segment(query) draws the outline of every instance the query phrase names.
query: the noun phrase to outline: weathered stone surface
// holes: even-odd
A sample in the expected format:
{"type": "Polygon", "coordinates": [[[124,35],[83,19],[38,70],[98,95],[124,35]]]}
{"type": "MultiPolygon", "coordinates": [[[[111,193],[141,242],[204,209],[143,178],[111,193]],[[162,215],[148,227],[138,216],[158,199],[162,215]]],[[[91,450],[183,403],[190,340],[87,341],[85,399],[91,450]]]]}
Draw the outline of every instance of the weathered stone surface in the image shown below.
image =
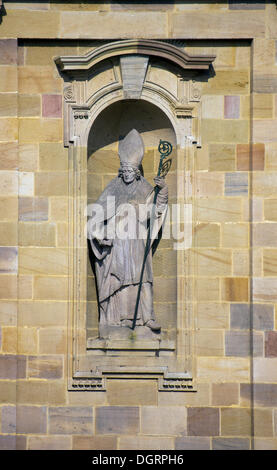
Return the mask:
{"type": "Polygon", "coordinates": [[[235,95],[233,96],[225,96],[224,99],[224,118],[227,119],[238,119],[240,116],[240,97],[235,95]]]}
{"type": "Polygon", "coordinates": [[[62,357],[48,356],[30,356],[28,359],[28,377],[32,378],[49,379],[59,379],[63,377],[63,361],[62,357]]]}
{"type": "Polygon", "coordinates": [[[96,434],[136,434],[139,430],[140,426],[139,421],[139,407],[109,406],[105,407],[100,407],[96,408],[96,434]]]}
{"type": "Polygon", "coordinates": [[[18,328],[17,331],[17,349],[18,353],[23,354],[36,354],[38,351],[38,333],[37,329],[29,327],[30,328],[18,328]]]}
{"type": "Polygon", "coordinates": [[[205,380],[209,380],[215,382],[247,381],[249,378],[249,358],[236,358],[232,357],[226,358],[220,358],[214,357],[212,362],[210,358],[203,357],[199,357],[197,360],[197,364],[198,376],[201,381],[205,380]]]}
{"type": "Polygon", "coordinates": [[[219,279],[213,278],[208,278],[206,279],[204,278],[200,278],[195,280],[195,294],[198,301],[215,301],[219,300],[220,294],[220,283],[219,279]]]}
{"type": "Polygon", "coordinates": [[[91,38],[91,30],[94,29],[94,38],[115,38],[113,37],[127,38],[146,37],[151,38],[166,37],[167,18],[165,13],[161,12],[139,12],[101,12],[100,14],[96,12],[61,12],[60,19],[60,38],[72,38],[72,31],[74,31],[74,36],[78,38],[91,38]]]}
{"type": "Polygon", "coordinates": [[[17,279],[15,274],[1,274],[0,279],[0,299],[16,299],[17,297],[17,279]]]}
{"type": "Polygon", "coordinates": [[[66,329],[57,327],[55,328],[44,328],[39,331],[39,354],[63,354],[66,349],[66,329]]]}
{"type": "Polygon", "coordinates": [[[258,143],[251,146],[248,144],[237,144],[237,169],[241,171],[247,171],[251,170],[255,171],[260,170],[264,170],[265,149],[265,145],[261,143],[258,143]]]}
{"type": "Polygon", "coordinates": [[[68,168],[68,151],[62,143],[43,142],[39,144],[39,166],[40,170],[45,171],[66,171],[68,168]]]}
{"type": "Polygon", "coordinates": [[[277,381],[277,359],[275,358],[254,358],[253,365],[253,372],[255,379],[255,383],[261,382],[263,383],[267,382],[268,383],[276,383],[277,381]]]}
{"type": "Polygon", "coordinates": [[[13,93],[2,93],[0,96],[1,97],[0,102],[0,116],[2,117],[17,116],[17,95],[13,93]]]}
{"type": "Polygon", "coordinates": [[[273,171],[269,171],[265,173],[263,172],[254,172],[253,175],[253,194],[257,196],[266,197],[272,197],[276,196],[277,192],[276,187],[276,173],[273,171]]]}
{"type": "Polygon", "coordinates": [[[277,233],[277,223],[272,222],[274,223],[257,223],[253,224],[253,246],[272,247],[273,247],[277,246],[277,241],[276,237],[277,233]]]}
{"type": "Polygon", "coordinates": [[[196,201],[195,204],[197,208],[198,220],[202,222],[233,222],[241,220],[241,202],[239,199],[235,200],[234,199],[214,198],[210,197],[209,199],[201,199],[196,201]]]}
{"type": "MultiPolygon", "coordinates": [[[[64,450],[72,450],[71,443],[71,436],[64,436],[56,435],[54,436],[30,436],[28,440],[28,450],[48,450],[46,451],[55,450],[59,451],[64,450]]],[[[90,447],[86,448],[90,450],[90,447]]]]}
{"type": "Polygon", "coordinates": [[[19,144],[18,149],[18,162],[19,170],[23,172],[33,172],[37,170],[38,166],[38,144],[34,144],[30,143],[28,144],[19,144]]]}
{"type": "Polygon", "coordinates": [[[230,309],[230,327],[234,329],[249,329],[252,327],[256,330],[272,330],[274,327],[274,309],[273,305],[265,304],[254,304],[251,306],[248,304],[231,304],[230,309]],[[252,321],[250,316],[250,315],[252,315],[252,321]]]}
{"type": "Polygon", "coordinates": [[[40,407],[34,406],[28,406],[18,405],[16,411],[16,427],[17,433],[22,434],[41,434],[46,433],[47,421],[47,410],[45,406],[40,407]]]}
{"type": "Polygon", "coordinates": [[[212,441],[212,449],[215,450],[249,450],[250,448],[250,440],[247,438],[213,438],[212,441]]]}
{"type": "MultiPolygon", "coordinates": [[[[271,119],[267,119],[259,120],[257,119],[253,121],[253,141],[254,143],[259,142],[275,142],[274,134],[274,130],[276,127],[277,120],[271,119]]],[[[277,87],[275,92],[276,94],[277,89],[277,87]]]]}
{"type": "Polygon", "coordinates": [[[226,331],[225,336],[225,356],[236,356],[240,357],[247,356],[263,356],[263,335],[256,333],[250,335],[250,332],[238,331],[226,331]]]}
{"type": "Polygon", "coordinates": [[[137,380],[131,381],[124,381],[112,380],[107,382],[107,400],[110,405],[123,405],[127,406],[134,405],[157,405],[157,382],[137,380]]]}
{"type": "Polygon", "coordinates": [[[16,247],[12,247],[0,246],[0,273],[16,273],[17,271],[17,264],[18,250],[16,247]]]}
{"type": "Polygon", "coordinates": [[[197,272],[199,276],[223,276],[231,274],[231,254],[229,250],[219,249],[198,249],[196,254],[197,272]]]}
{"type": "Polygon", "coordinates": [[[56,12],[45,11],[41,11],[41,8],[38,8],[39,11],[24,10],[24,24],[22,24],[22,9],[10,9],[8,13],[5,17],[5,21],[2,22],[1,28],[1,32],[4,37],[29,37],[40,38],[44,37],[46,38],[51,37],[56,38],[58,33],[59,18],[56,12]]]}
{"type": "Polygon", "coordinates": [[[192,408],[187,409],[188,415],[188,436],[214,436],[219,435],[219,408],[201,407],[192,408]]]}
{"type": "Polygon", "coordinates": [[[241,404],[244,406],[249,406],[252,400],[253,400],[255,407],[277,407],[277,385],[268,383],[255,383],[253,384],[240,384],[240,394],[241,404]]]}
{"type": "Polygon", "coordinates": [[[212,384],[212,405],[219,406],[228,406],[237,405],[239,402],[239,385],[235,383],[220,383],[218,384],[212,384]]]}
{"type": "Polygon", "coordinates": [[[19,270],[21,274],[26,274],[47,275],[49,276],[54,275],[67,275],[68,265],[67,250],[62,248],[49,247],[38,247],[34,248],[26,247],[21,247],[19,250],[19,270]]]}
{"type": "Polygon", "coordinates": [[[240,247],[248,247],[248,224],[244,223],[235,223],[237,224],[231,223],[222,224],[222,246],[231,248],[240,247]]]}
{"type": "Polygon", "coordinates": [[[233,302],[248,302],[249,292],[248,278],[230,277],[228,278],[222,278],[222,300],[233,302]]]}
{"type": "Polygon", "coordinates": [[[221,331],[215,330],[210,330],[206,329],[202,330],[196,332],[195,339],[195,346],[196,354],[200,356],[224,356],[224,346],[223,335],[221,331]]]}
{"type": "Polygon", "coordinates": [[[246,196],[248,193],[248,175],[245,173],[226,173],[225,176],[225,196],[246,196]]]}
{"type": "Polygon", "coordinates": [[[16,393],[16,402],[19,404],[44,405],[60,405],[65,403],[65,397],[66,393],[64,381],[41,380],[37,379],[32,380],[28,379],[29,380],[22,380],[17,382],[16,393]]]}
{"type": "Polygon", "coordinates": [[[187,437],[177,437],[175,440],[175,449],[178,450],[210,450],[210,438],[206,437],[199,437],[189,436],[187,437]]]}
{"type": "Polygon", "coordinates": [[[192,182],[195,188],[196,193],[195,193],[197,197],[214,196],[222,196],[224,192],[224,175],[220,172],[196,172],[195,178],[192,182]]]}
{"type": "Polygon", "coordinates": [[[26,356],[12,355],[7,354],[3,355],[0,355],[0,379],[7,379],[26,378],[26,356]]]}
{"type": "Polygon", "coordinates": [[[241,1],[239,2],[236,0],[229,0],[229,9],[232,10],[264,10],[265,8],[265,3],[263,2],[256,2],[252,0],[249,2],[250,1],[245,2],[241,1]]]}
{"type": "Polygon", "coordinates": [[[219,95],[204,95],[202,99],[202,117],[205,119],[222,119],[224,115],[224,101],[223,96],[219,95]]]}
{"type": "Polygon", "coordinates": [[[0,42],[0,64],[3,65],[16,65],[17,63],[17,40],[15,39],[1,39],[0,42]]]}
{"type": "Polygon", "coordinates": [[[119,438],[119,449],[124,450],[165,450],[174,450],[174,443],[172,438],[166,437],[142,436],[124,436],[119,438]]]}
{"type": "Polygon", "coordinates": [[[229,321],[229,305],[226,303],[212,303],[208,302],[204,303],[198,303],[197,318],[197,327],[201,328],[224,329],[228,327],[229,321]]]}
{"type": "Polygon", "coordinates": [[[158,407],[150,406],[146,407],[146,406],[141,409],[141,429],[144,434],[155,435],[155,434],[162,435],[177,435],[185,433],[187,425],[186,421],[187,415],[186,408],[178,406],[172,408],[168,407],[158,407]]]}
{"type": "Polygon", "coordinates": [[[273,435],[273,416],[272,411],[271,409],[261,408],[262,409],[255,408],[254,411],[254,420],[253,418],[254,426],[254,432],[255,436],[259,437],[272,437],[273,435]]]}
{"type": "Polygon", "coordinates": [[[224,16],[218,12],[202,12],[196,11],[194,12],[176,13],[172,15],[172,21],[173,37],[182,38],[188,38],[195,37],[199,39],[233,38],[247,38],[255,36],[260,36],[264,35],[264,23],[262,15],[258,12],[252,11],[240,11],[239,13],[235,11],[224,12],[224,16]]]}
{"type": "Polygon", "coordinates": [[[11,381],[4,379],[5,380],[0,380],[0,398],[2,405],[6,404],[10,405],[12,404],[16,404],[16,381],[11,381]]]}
{"type": "Polygon", "coordinates": [[[254,301],[262,301],[275,302],[277,299],[277,279],[275,278],[253,278],[253,297],[254,301]]]}
{"type": "Polygon", "coordinates": [[[51,118],[61,118],[62,116],[62,95],[46,94],[42,96],[42,117],[51,118]]]}
{"type": "Polygon", "coordinates": [[[260,94],[254,94],[253,97],[253,115],[254,119],[272,119],[273,117],[273,95],[269,94],[264,94],[258,93],[260,94]]]}
{"type": "Polygon", "coordinates": [[[276,221],[277,223],[277,199],[264,199],[264,214],[265,220],[270,221],[276,221]]]}
{"type": "MultiPolygon", "coordinates": [[[[201,135],[202,133],[203,144],[208,143],[214,143],[214,142],[231,144],[239,142],[244,143],[248,143],[248,122],[245,120],[237,120],[232,119],[228,120],[210,119],[203,119],[202,124],[201,135]]],[[[261,139],[258,139],[258,132],[255,142],[261,142],[261,139]]]]}
{"type": "MultiPolygon", "coordinates": [[[[49,301],[29,301],[25,300],[18,303],[18,315],[17,322],[18,326],[54,327],[58,328],[62,327],[66,324],[67,314],[67,302],[57,302],[49,303],[49,301]]],[[[10,322],[11,324],[14,322],[13,317],[14,316],[13,305],[3,305],[3,321],[4,323],[10,322]],[[9,310],[11,310],[11,317],[9,321],[9,310]]]]}
{"type": "Polygon", "coordinates": [[[233,275],[241,277],[242,276],[248,276],[250,271],[249,260],[249,254],[248,250],[244,249],[243,250],[237,249],[239,250],[233,250],[233,275]]]}
{"type": "Polygon", "coordinates": [[[277,450],[277,438],[255,438],[254,441],[254,446],[255,450],[262,450],[266,451],[267,450],[277,450]]]}
{"type": "MultiPolygon", "coordinates": [[[[58,142],[62,141],[62,123],[60,119],[59,120],[52,118],[45,119],[35,118],[22,118],[19,122],[19,138],[22,143],[47,142],[58,142]]],[[[14,139],[11,137],[5,140],[15,140],[17,134],[15,133],[14,139]]]]}
{"type": "Polygon", "coordinates": [[[41,99],[38,93],[37,95],[34,94],[19,94],[18,97],[18,115],[21,117],[32,117],[37,116],[39,117],[41,113],[41,99]]]}
{"type": "Polygon", "coordinates": [[[214,247],[219,246],[220,242],[220,228],[219,224],[205,223],[200,223],[202,224],[197,224],[194,229],[194,245],[197,247],[214,247]]]}
{"type": "Polygon", "coordinates": [[[18,143],[16,142],[0,142],[0,157],[1,171],[6,170],[16,170],[18,167],[18,143]]]}
{"type": "Polygon", "coordinates": [[[0,438],[0,450],[25,450],[26,448],[26,436],[6,435],[1,435],[0,438]]]}
{"type": "Polygon", "coordinates": [[[263,270],[264,276],[276,276],[277,272],[277,250],[275,249],[264,249],[263,256],[263,270]]]}
{"type": "Polygon", "coordinates": [[[1,411],[2,411],[1,415],[2,433],[7,433],[9,434],[16,433],[16,406],[3,406],[1,411]]]}
{"type": "Polygon", "coordinates": [[[98,449],[105,450],[117,450],[117,437],[111,436],[73,436],[73,445],[72,450],[100,450],[98,449]]]}
{"type": "Polygon", "coordinates": [[[18,139],[18,126],[17,119],[13,117],[1,117],[0,120],[0,131],[1,139],[4,141],[14,141],[18,139]]]}
{"type": "Polygon", "coordinates": [[[222,408],[221,413],[221,435],[238,436],[250,436],[251,432],[251,410],[247,408],[222,408]]]}
{"type": "Polygon", "coordinates": [[[42,276],[34,278],[34,300],[60,300],[65,301],[68,296],[68,279],[65,277],[51,276],[53,277],[47,276],[42,276]]]}
{"type": "Polygon", "coordinates": [[[1,171],[0,176],[0,194],[6,197],[9,196],[16,195],[18,191],[18,176],[16,172],[10,171],[1,171]]]}
{"type": "MultiPolygon", "coordinates": [[[[0,87],[0,92],[2,93],[13,92],[17,92],[17,68],[13,66],[1,66],[0,87]]],[[[14,139],[4,139],[2,136],[1,140],[16,140],[14,139]]]]}
{"type": "Polygon", "coordinates": [[[255,73],[253,79],[253,92],[256,93],[276,93],[277,87],[277,76],[273,74],[267,74],[255,73]]]}
{"type": "Polygon", "coordinates": [[[269,331],[265,332],[265,357],[277,357],[277,332],[275,331],[269,331]]]}
{"type": "Polygon", "coordinates": [[[209,171],[230,171],[235,170],[236,160],[236,146],[233,144],[209,144],[209,171]]]}
{"type": "Polygon", "coordinates": [[[22,196],[33,196],[34,192],[34,173],[32,172],[20,172],[19,175],[19,195],[22,196]]]}
{"type": "Polygon", "coordinates": [[[88,407],[49,407],[49,434],[93,434],[93,417],[92,408],[88,407]]]}
{"type": "Polygon", "coordinates": [[[67,195],[68,189],[68,178],[65,172],[59,171],[61,172],[43,172],[35,174],[35,194],[38,196],[62,196],[67,195]]]}
{"type": "Polygon", "coordinates": [[[56,225],[51,223],[46,224],[42,222],[37,221],[33,223],[29,221],[27,222],[20,222],[18,228],[19,228],[18,241],[19,246],[37,246],[52,247],[56,245],[56,225]]]}
{"type": "Polygon", "coordinates": [[[20,197],[18,201],[18,211],[19,221],[48,221],[48,199],[41,197],[20,197]]]}

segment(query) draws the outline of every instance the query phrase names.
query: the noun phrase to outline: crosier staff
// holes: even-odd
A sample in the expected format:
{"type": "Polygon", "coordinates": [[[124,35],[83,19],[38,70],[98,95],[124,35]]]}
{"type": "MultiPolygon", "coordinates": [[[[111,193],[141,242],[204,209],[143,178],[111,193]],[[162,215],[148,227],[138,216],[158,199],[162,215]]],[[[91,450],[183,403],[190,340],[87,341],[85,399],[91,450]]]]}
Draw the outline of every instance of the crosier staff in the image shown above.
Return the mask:
{"type": "MultiPolygon", "coordinates": [[[[160,190],[160,188],[156,185],[154,189],[154,196],[151,216],[147,234],[146,244],[145,249],[141,272],[136,302],[134,316],[132,325],[132,329],[135,329],[140,298],[142,283],[146,261],[148,255],[150,250],[151,244],[152,228],[153,224],[152,221],[154,220],[157,197],[160,190]]],[[[172,145],[167,141],[162,141],[161,139],[158,148],[160,155],[159,167],[158,168],[157,177],[165,178],[171,166],[172,160],[171,158],[165,159],[170,155],[172,151],[172,145]]]]}

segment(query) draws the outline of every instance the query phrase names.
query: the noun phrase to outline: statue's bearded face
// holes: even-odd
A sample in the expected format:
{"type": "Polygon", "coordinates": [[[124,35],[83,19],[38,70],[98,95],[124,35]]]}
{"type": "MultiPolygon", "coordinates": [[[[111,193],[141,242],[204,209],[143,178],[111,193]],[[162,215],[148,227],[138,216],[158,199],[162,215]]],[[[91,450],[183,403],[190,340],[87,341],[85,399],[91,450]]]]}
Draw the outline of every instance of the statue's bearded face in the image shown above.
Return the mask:
{"type": "Polygon", "coordinates": [[[136,176],[135,170],[130,166],[124,166],[122,169],[122,176],[125,183],[128,184],[134,181],[134,180],[136,176]]]}

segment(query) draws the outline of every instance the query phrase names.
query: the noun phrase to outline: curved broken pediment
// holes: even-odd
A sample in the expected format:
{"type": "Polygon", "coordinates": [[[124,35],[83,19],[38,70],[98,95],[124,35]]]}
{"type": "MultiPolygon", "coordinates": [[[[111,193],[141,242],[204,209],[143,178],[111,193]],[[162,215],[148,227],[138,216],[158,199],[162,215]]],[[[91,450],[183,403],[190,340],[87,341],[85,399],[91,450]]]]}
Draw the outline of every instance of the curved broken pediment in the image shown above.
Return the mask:
{"type": "Polygon", "coordinates": [[[181,48],[164,41],[136,39],[134,40],[120,40],[104,44],[99,47],[93,49],[84,55],[62,56],[56,58],[55,62],[64,79],[64,142],[67,147],[77,136],[82,142],[86,142],[90,127],[97,116],[105,107],[119,100],[134,100],[143,99],[157,106],[167,114],[179,136],[186,135],[195,136],[190,140],[197,141],[199,132],[192,129],[192,119],[189,126],[180,123],[180,118],[198,118],[198,109],[201,98],[201,83],[198,79],[201,73],[201,81],[209,79],[207,71],[215,59],[215,55],[190,55],[181,48]]]}
{"type": "Polygon", "coordinates": [[[160,57],[186,70],[207,70],[215,59],[215,55],[202,55],[192,56],[176,46],[161,41],[141,39],[133,40],[122,40],[102,45],[82,56],[61,56],[56,58],[55,61],[60,70],[66,73],[70,76],[74,76],[83,71],[88,71],[101,61],[117,56],[134,55],[142,55],[160,57]]]}

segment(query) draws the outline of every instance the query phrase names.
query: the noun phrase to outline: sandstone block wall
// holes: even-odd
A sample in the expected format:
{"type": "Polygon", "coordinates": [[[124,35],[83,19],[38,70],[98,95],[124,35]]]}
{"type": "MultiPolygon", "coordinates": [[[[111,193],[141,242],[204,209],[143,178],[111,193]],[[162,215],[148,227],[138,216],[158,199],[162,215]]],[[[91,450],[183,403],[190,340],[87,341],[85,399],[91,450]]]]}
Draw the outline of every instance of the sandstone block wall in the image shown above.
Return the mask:
{"type": "MultiPolygon", "coordinates": [[[[49,1],[32,2],[3,1],[0,36],[0,449],[277,449],[277,176],[277,10],[275,1],[243,2],[190,2],[178,0],[166,3],[98,2],[49,1]],[[67,387],[68,210],[68,155],[63,143],[62,79],[53,60],[55,56],[85,53],[105,40],[137,37],[180,40],[188,53],[217,54],[214,66],[215,75],[203,84],[201,131],[202,147],[196,150],[192,161],[188,161],[195,222],[192,248],[186,252],[186,257],[195,259],[194,271],[189,279],[196,305],[193,352],[197,393],[158,392],[154,380],[107,381],[107,392],[68,392],[67,387]]],[[[165,248],[155,269],[162,280],[168,263],[165,248]]],[[[91,190],[91,198],[101,191],[102,181],[91,190]]],[[[167,311],[160,311],[166,319],[167,311]]]]}

